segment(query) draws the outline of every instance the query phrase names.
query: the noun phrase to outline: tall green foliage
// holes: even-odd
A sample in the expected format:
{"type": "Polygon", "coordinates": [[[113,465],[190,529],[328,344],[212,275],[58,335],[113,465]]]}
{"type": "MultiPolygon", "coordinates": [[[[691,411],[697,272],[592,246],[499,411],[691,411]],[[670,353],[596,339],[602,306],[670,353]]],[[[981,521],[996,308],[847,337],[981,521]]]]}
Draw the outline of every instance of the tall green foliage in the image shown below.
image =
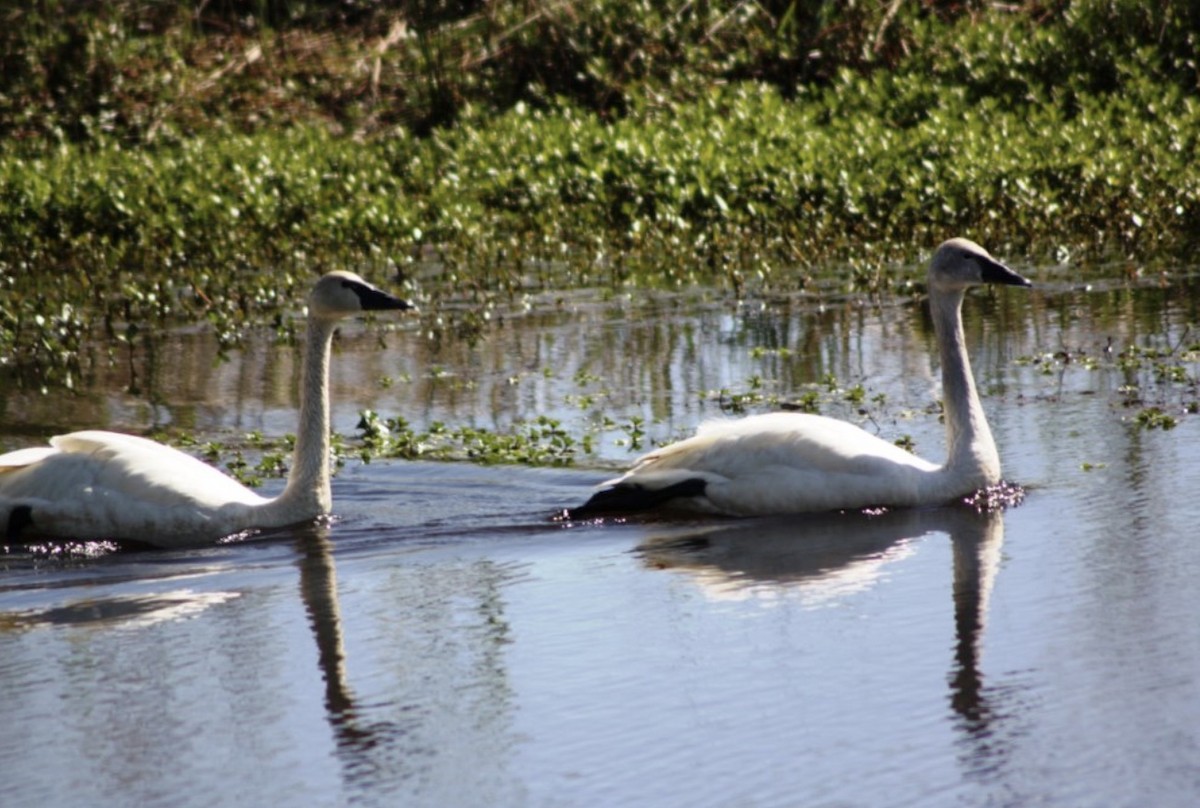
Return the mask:
{"type": "Polygon", "coordinates": [[[246,325],[272,318],[286,330],[286,308],[301,277],[319,267],[346,265],[401,272],[434,301],[468,291],[475,306],[535,285],[710,283],[780,289],[806,284],[825,260],[851,261],[848,282],[887,289],[889,268],[949,235],[968,234],[1006,253],[1093,259],[1191,254],[1200,232],[1196,39],[1200,14],[1191,4],[1089,0],[1004,7],[968,2],[632,2],[341,2],[77,3],[45,0],[7,8],[0,32],[0,291],[0,363],[35,381],[77,374],[81,353],[96,328],[128,340],[157,323],[206,318],[231,342],[246,325]]]}

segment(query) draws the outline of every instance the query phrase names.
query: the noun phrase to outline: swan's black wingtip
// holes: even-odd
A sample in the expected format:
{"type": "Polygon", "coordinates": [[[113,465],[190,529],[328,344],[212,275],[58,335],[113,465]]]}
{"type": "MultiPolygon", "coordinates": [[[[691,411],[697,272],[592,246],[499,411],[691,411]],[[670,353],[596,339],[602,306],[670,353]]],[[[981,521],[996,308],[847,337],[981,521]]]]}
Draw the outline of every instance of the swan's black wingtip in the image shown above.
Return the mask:
{"type": "Polygon", "coordinates": [[[18,541],[27,528],[33,526],[32,509],[30,505],[17,505],[10,510],[6,524],[4,539],[10,542],[18,541]]]}
{"type": "Polygon", "coordinates": [[[613,513],[617,513],[632,509],[626,504],[628,499],[621,487],[611,487],[596,492],[583,504],[574,508],[570,508],[562,510],[562,519],[572,521],[578,521],[596,518],[613,513]]]}
{"type": "Polygon", "coordinates": [[[653,509],[673,499],[704,496],[707,484],[705,480],[693,477],[661,488],[654,488],[635,483],[620,483],[597,491],[581,506],[563,511],[567,519],[574,521],[590,519],[618,513],[628,513],[653,509]]]}

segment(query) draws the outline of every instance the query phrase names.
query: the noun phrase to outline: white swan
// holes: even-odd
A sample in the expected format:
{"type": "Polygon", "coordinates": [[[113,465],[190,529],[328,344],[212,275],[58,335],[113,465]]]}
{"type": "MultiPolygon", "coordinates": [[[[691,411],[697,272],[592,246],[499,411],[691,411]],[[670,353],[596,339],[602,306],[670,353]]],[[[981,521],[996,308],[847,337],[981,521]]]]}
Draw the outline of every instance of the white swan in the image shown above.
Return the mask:
{"type": "Polygon", "coordinates": [[[583,505],[567,512],[571,518],[584,518],[598,514],[666,507],[736,516],[798,513],[883,506],[913,506],[940,504],[1000,481],[1000,463],[968,363],[960,310],[967,287],[984,283],[1031,286],[1028,280],[992,258],[984,248],[961,237],[943,243],[933,255],[928,274],[929,301],[941,362],[948,459],[940,466],[922,459],[847,422],[811,414],[775,413],[703,425],[697,435],[642,456],[625,475],[607,482],[583,505]]]}
{"type": "Polygon", "coordinates": [[[0,455],[0,526],[10,540],[22,536],[83,540],[100,539],[135,541],[162,546],[179,546],[210,542],[250,529],[277,527],[307,521],[330,511],[332,503],[329,466],[329,420],[328,369],[332,336],[338,320],[364,311],[410,309],[411,304],[379,290],[351,272],[331,272],[318,279],[309,297],[307,335],[302,367],[299,423],[292,467],[283,493],[266,499],[193,456],[144,438],[105,431],[80,431],[51,438],[49,446],[24,449],[0,455]]]}

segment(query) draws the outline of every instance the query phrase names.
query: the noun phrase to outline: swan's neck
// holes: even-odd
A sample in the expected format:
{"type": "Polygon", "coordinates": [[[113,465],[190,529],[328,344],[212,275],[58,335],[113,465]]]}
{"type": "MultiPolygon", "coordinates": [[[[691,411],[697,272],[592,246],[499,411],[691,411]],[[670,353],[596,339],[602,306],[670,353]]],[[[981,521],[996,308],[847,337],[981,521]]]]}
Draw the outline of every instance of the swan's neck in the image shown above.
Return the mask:
{"type": "Polygon", "coordinates": [[[285,491],[271,504],[292,522],[306,520],[331,511],[332,503],[329,463],[330,443],[330,410],[328,384],[330,348],[334,326],[332,322],[310,318],[307,330],[302,366],[299,396],[300,411],[292,466],[285,491]]]}
{"type": "Polygon", "coordinates": [[[948,454],[945,470],[956,482],[978,488],[998,482],[1000,475],[999,457],[977,391],[967,354],[961,314],[964,292],[960,291],[937,293],[931,297],[931,308],[940,354],[948,454]]]}

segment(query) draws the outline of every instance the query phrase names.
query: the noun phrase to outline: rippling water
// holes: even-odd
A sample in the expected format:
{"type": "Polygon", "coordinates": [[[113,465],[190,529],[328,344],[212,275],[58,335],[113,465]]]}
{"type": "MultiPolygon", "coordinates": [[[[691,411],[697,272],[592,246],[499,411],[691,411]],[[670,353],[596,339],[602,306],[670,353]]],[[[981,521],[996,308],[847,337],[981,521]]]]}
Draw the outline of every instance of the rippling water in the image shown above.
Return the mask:
{"type": "MultiPolygon", "coordinates": [[[[1171,287],[1075,289],[1069,278],[1034,269],[1042,288],[971,297],[967,336],[1008,477],[1027,486],[1026,502],[999,514],[954,508],[782,519],[565,525],[549,518],[633,456],[620,429],[601,427],[592,469],[551,470],[394,461],[347,465],[335,480],[335,522],[191,551],[0,555],[0,800],[6,805],[523,805],[872,806],[1191,805],[1200,791],[1200,562],[1197,442],[1195,363],[1188,352],[1197,296],[1186,281],[1171,287]],[[1118,358],[1130,345],[1161,348],[1174,372],[1118,358]],[[1180,419],[1172,431],[1138,426],[1137,413],[1154,405],[1180,419]]],[[[931,334],[915,302],[878,307],[853,299],[823,308],[798,298],[758,306],[658,299],[577,305],[506,320],[474,346],[432,348],[411,329],[376,338],[347,330],[337,362],[337,430],[349,433],[361,405],[411,419],[497,427],[546,411],[580,432],[598,416],[646,418],[648,439],[666,439],[722,412],[710,390],[742,391],[755,373],[782,395],[833,376],[885,396],[865,408],[826,397],[826,411],[860,420],[889,437],[910,433],[924,455],[941,454],[931,334]]],[[[170,423],[221,436],[256,427],[274,435],[293,429],[291,350],[262,344],[214,365],[211,344],[196,334],[160,345],[157,362],[107,371],[67,404],[12,392],[0,394],[9,443],[73,422],[139,429],[170,423]]]]}

